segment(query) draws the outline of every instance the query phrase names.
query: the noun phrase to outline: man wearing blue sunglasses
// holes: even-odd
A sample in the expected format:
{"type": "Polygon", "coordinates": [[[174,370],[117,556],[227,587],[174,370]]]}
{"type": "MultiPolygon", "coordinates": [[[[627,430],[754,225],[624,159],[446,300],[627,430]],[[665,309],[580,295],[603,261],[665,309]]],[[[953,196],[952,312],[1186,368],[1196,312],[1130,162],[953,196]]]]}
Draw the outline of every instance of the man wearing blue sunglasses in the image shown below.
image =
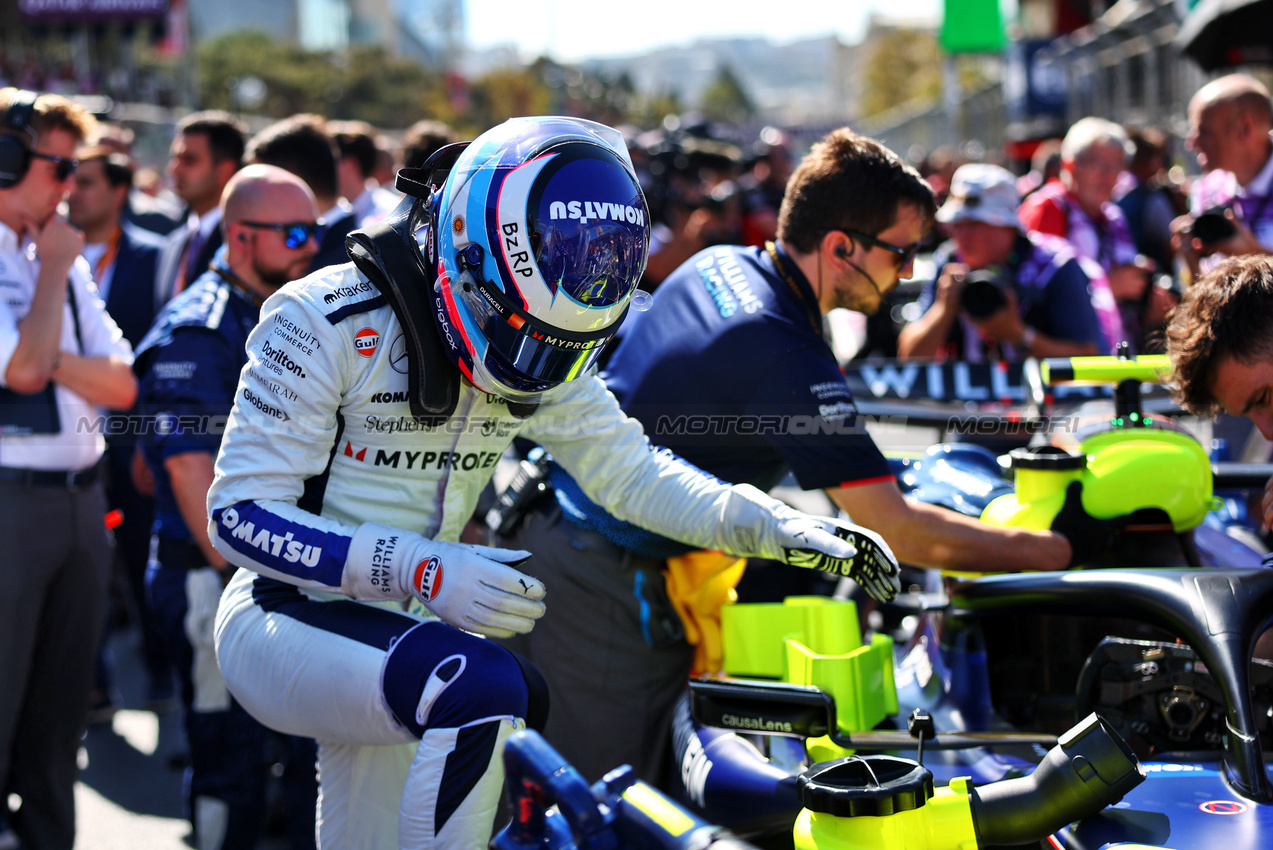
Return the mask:
{"type": "MultiPolygon", "coordinates": [[[[221,203],[224,240],[209,269],[164,308],[139,346],[136,370],[141,383],[142,453],[156,480],[155,522],[152,549],[158,555],[147,576],[147,591],[158,627],[175,656],[180,676],[191,765],[186,787],[196,846],[212,848],[252,847],[263,828],[269,732],[231,699],[213,656],[212,620],[229,568],[208,540],[205,499],[213,477],[214,461],[246,356],[246,339],[259,320],[262,301],[284,284],[305,275],[318,248],[317,208],[312,192],[301,179],[273,165],[247,165],[228,181],[221,203]]],[[[289,801],[308,795],[310,806],[288,813],[293,848],[313,847],[316,749],[312,739],[287,738],[289,801]]],[[[277,353],[272,365],[284,371],[306,344],[297,331],[279,326],[271,341],[277,353]]],[[[247,398],[259,408],[280,411],[285,401],[264,392],[247,398]]]]}

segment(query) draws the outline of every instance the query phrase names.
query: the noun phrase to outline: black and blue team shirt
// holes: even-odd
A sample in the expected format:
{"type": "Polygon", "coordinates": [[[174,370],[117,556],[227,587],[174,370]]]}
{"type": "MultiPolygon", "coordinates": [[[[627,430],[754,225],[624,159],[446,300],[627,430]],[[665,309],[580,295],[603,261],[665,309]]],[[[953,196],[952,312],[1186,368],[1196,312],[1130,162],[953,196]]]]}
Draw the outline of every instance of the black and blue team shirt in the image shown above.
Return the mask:
{"type": "MultiPolygon", "coordinates": [[[[652,443],[666,449],[727,483],[747,483],[767,492],[791,471],[802,488],[814,490],[891,480],[888,462],[859,422],[853,399],[833,352],[821,333],[822,320],[812,286],[780,246],[776,249],[786,275],[779,274],[765,248],[724,246],[706,249],[682,265],[659,286],[646,313],[631,312],[602,377],[628,415],[640,421],[652,443]]],[[[570,519],[645,557],[664,557],[688,550],[606,516],[558,469],[551,475],[560,505],[570,519]]]]}
{"type": "MultiPolygon", "coordinates": [[[[178,506],[164,462],[167,458],[196,450],[217,454],[247,356],[246,339],[259,319],[259,302],[250,292],[217,271],[224,261],[224,248],[213,261],[213,267],[165,306],[139,345],[134,368],[139,378],[139,408],[144,429],[139,442],[145,460],[156,480],[154,531],[164,539],[188,540],[192,537],[178,506]]],[[[261,404],[279,404],[277,399],[262,399],[261,404]]]]}

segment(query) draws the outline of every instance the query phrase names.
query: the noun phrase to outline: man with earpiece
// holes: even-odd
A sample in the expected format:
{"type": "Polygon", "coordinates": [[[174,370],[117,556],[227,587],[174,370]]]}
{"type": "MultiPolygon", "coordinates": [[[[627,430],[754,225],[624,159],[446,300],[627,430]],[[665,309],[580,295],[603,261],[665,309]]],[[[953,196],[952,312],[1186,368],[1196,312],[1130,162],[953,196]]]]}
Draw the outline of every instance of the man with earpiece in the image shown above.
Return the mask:
{"type": "MultiPolygon", "coordinates": [[[[922,566],[984,571],[1063,568],[1071,559],[1070,545],[1058,533],[994,529],[966,516],[904,498],[883,455],[860,423],[848,385],[824,332],[824,316],[836,307],[874,314],[901,277],[910,275],[916,250],[935,213],[934,193],[916,172],[878,142],[840,128],[815,145],[788,181],[774,241],[757,247],[721,246],[705,249],[685,262],[660,285],[647,312],[632,315],[602,377],[627,414],[642,422],[651,440],[720,479],[770,490],[791,471],[802,488],[823,491],[857,523],[878,532],[903,562],[922,566]]],[[[694,573],[710,572],[709,555],[617,518],[587,497],[568,471],[550,462],[545,475],[553,493],[504,526],[502,544],[535,552],[537,573],[553,591],[553,605],[534,631],[506,642],[544,670],[553,706],[545,736],[592,781],[625,761],[655,784],[668,777],[672,712],[691,668],[712,664],[685,640],[674,597],[694,573]]]]}
{"type": "Polygon", "coordinates": [[[82,107],[60,96],[0,88],[0,588],[0,841],[0,847],[71,849],[75,835],[74,782],[93,673],[93,661],[105,621],[112,549],[104,524],[106,502],[100,466],[105,447],[102,409],[127,410],[137,396],[130,347],[98,297],[87,262],[80,257],[85,237],[56,211],[73,186],[77,147],[95,132],[96,121],[82,107]],[[11,815],[9,800],[20,796],[21,807],[11,815]]]}

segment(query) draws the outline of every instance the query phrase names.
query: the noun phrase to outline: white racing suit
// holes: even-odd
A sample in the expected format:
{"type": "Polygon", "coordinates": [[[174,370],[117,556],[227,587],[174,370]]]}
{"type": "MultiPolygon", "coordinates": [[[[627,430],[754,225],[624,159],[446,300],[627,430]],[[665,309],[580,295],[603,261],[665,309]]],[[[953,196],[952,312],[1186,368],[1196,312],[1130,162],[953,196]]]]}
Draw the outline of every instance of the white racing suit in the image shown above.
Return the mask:
{"type": "MultiPolygon", "coordinates": [[[[213,543],[239,570],[223,596],[215,628],[218,659],[232,693],[257,719],[279,731],[316,738],[320,744],[319,837],[324,848],[478,848],[487,845],[502,781],[502,741],[537,711],[537,675],[499,645],[403,610],[406,599],[353,600],[378,581],[376,550],[354,539],[361,524],[375,522],[435,539],[456,542],[500,456],[519,432],[545,446],[593,499],[612,514],[702,548],[752,553],[775,533],[770,503],[727,486],[668,454],[653,452],[638,423],[627,418],[596,375],[575,379],[562,395],[520,419],[503,402],[464,383],[453,416],[426,422],[412,417],[407,399],[407,362],[401,325],[383,298],[352,265],[342,265],[288,285],[267,301],[254,331],[208,497],[213,543]]],[[[534,575],[534,558],[521,569],[534,575]]]]}

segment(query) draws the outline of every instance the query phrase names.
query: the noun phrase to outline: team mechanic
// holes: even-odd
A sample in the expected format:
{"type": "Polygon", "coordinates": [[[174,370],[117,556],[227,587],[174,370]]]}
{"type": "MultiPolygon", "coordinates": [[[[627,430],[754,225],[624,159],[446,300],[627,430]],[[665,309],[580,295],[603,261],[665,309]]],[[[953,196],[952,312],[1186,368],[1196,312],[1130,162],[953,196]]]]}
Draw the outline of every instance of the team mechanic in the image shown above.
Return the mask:
{"type": "MultiPolygon", "coordinates": [[[[886,545],[867,530],[793,511],[751,487],[728,487],[667,453],[654,452],[638,424],[626,418],[590,367],[625,314],[648,251],[647,211],[621,136],[608,127],[568,118],[523,118],[498,126],[465,147],[427,203],[408,198],[390,219],[350,238],[352,265],[337,266],[286,287],[269,299],[248,344],[248,358],[209,492],[210,532],[217,548],[241,569],[225,591],[217,621],[217,655],[232,694],[264,724],[320,740],[320,845],[327,847],[475,848],[487,844],[502,783],[501,744],[513,728],[543,723],[545,687],[535,668],[502,647],[465,632],[501,638],[528,631],[544,612],[545,585],[519,568],[531,553],[455,543],[499,457],[517,433],[533,435],[607,510],[687,543],[852,575],[881,599],[897,592],[897,565],[886,545]],[[418,224],[429,225],[425,261],[414,241],[418,224]],[[442,622],[402,611],[413,598],[442,622]]],[[[398,184],[422,199],[455,147],[437,154],[426,170],[402,172],[398,184]]]]}
{"type": "MultiPolygon", "coordinates": [[[[778,239],[762,247],[719,246],[697,253],[659,285],[651,308],[628,323],[602,377],[627,414],[643,423],[652,440],[719,478],[768,490],[790,472],[804,490],[822,490],[855,520],[879,532],[905,562],[925,567],[966,570],[1060,569],[1081,550],[1060,533],[996,529],[958,513],[904,498],[881,451],[859,421],[854,401],[823,329],[823,316],[839,307],[874,314],[901,277],[910,276],[914,253],[936,207],[931,189],[916,172],[880,143],[841,127],[813,146],[790,178],[779,214],[778,239]]],[[[713,558],[617,519],[581,491],[568,468],[548,466],[554,499],[544,499],[501,544],[534,551],[541,577],[557,588],[553,610],[531,634],[514,637],[506,645],[527,657],[544,672],[554,709],[544,736],[591,781],[615,764],[630,763],[649,783],[669,782],[674,710],[691,668],[712,672],[700,623],[688,622],[684,631],[699,640],[694,648],[680,634],[678,614],[692,608],[683,598],[713,598],[720,588],[688,593],[682,575],[708,572],[713,558]]]]}

